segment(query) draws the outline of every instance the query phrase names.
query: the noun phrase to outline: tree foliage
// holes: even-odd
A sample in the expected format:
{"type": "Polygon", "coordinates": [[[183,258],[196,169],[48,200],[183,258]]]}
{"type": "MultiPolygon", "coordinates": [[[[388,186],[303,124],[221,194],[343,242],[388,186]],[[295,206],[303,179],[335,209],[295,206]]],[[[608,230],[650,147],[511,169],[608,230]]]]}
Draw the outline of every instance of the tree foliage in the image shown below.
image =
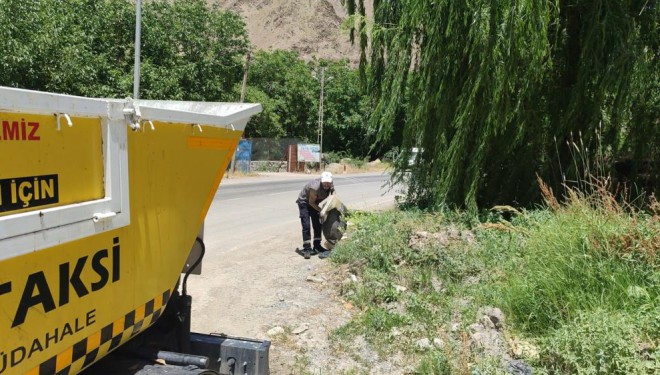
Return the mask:
{"type": "MultiPolygon", "coordinates": [[[[135,4],[128,0],[42,0],[38,1],[0,0],[1,43],[0,48],[0,85],[97,97],[124,97],[132,95],[135,29],[135,4]]],[[[141,97],[147,99],[234,100],[232,88],[241,77],[243,56],[247,50],[248,42],[245,25],[238,15],[215,8],[208,8],[203,0],[145,1],[142,17],[141,97]]]]}
{"type": "MultiPolygon", "coordinates": [[[[135,3],[130,0],[0,0],[0,39],[0,85],[94,97],[129,97],[133,92],[135,21],[135,3]]],[[[245,58],[249,45],[245,24],[237,14],[219,9],[202,0],[155,0],[144,2],[142,12],[140,98],[148,99],[211,101],[239,101],[245,58]]],[[[252,118],[246,129],[247,137],[296,138],[309,142],[317,142],[320,83],[311,74],[323,64],[335,79],[326,86],[324,151],[346,151],[353,156],[364,156],[367,150],[365,123],[368,106],[359,90],[357,73],[344,62],[320,61],[304,62],[296,52],[276,51],[255,53],[250,66],[246,100],[261,103],[264,111],[252,118]]]]}
{"type": "MultiPolygon", "coordinates": [[[[396,131],[402,131],[404,153],[394,177],[399,180],[408,177],[407,154],[413,146],[422,149],[410,174],[408,199],[419,206],[433,206],[446,203],[469,208],[506,202],[525,204],[538,200],[536,181],[537,173],[557,189],[566,181],[578,179],[597,158],[606,163],[629,157],[659,159],[660,129],[659,75],[660,69],[659,27],[660,11],[658,1],[564,0],[480,0],[465,2],[442,0],[432,2],[374,0],[374,19],[371,28],[367,30],[363,17],[357,17],[355,25],[363,38],[368,32],[371,37],[369,87],[375,111],[369,123],[381,141],[388,141],[396,131]],[[402,119],[402,129],[396,128],[402,119]]],[[[364,0],[345,0],[348,10],[358,16],[364,0]]]]}
{"type": "MultiPolygon", "coordinates": [[[[296,52],[277,50],[272,52],[258,51],[255,55],[249,70],[248,86],[259,90],[270,98],[270,103],[273,107],[268,109],[276,119],[272,117],[268,120],[274,125],[261,124],[257,121],[251,121],[250,128],[246,130],[247,136],[263,136],[274,137],[286,135],[293,138],[312,139],[316,140],[314,106],[317,95],[309,66],[302,60],[296,52]],[[264,128],[277,129],[276,132],[263,132],[264,128]]],[[[251,93],[249,90],[246,100],[253,101],[251,93]]]]}
{"type": "Polygon", "coordinates": [[[349,67],[347,61],[318,61],[304,62],[296,52],[276,50],[274,51],[257,51],[249,68],[248,88],[245,100],[261,102],[264,109],[262,113],[251,120],[246,131],[247,137],[288,137],[314,143],[318,141],[319,119],[318,112],[320,96],[320,77],[317,73],[321,66],[325,68],[324,98],[323,151],[343,151],[353,156],[366,156],[369,144],[366,123],[369,111],[367,102],[359,87],[358,71],[349,67]]]}
{"type": "Polygon", "coordinates": [[[119,87],[122,74],[117,75],[119,69],[123,68],[125,60],[124,51],[132,42],[125,43],[126,38],[121,38],[118,34],[134,28],[134,14],[130,15],[130,8],[120,6],[116,3],[77,0],[65,1],[34,1],[0,0],[0,21],[3,25],[0,58],[0,82],[4,85],[58,92],[66,92],[86,95],[108,93],[108,83],[119,87]]]}
{"type": "Polygon", "coordinates": [[[207,7],[204,0],[177,0],[172,2],[160,1],[147,4],[144,9],[143,22],[144,77],[144,94],[153,97],[158,96],[181,100],[216,100],[235,101],[239,99],[232,90],[236,82],[241,81],[243,70],[243,57],[247,52],[249,43],[244,22],[237,14],[220,10],[217,6],[212,8],[207,7]]]}
{"type": "Polygon", "coordinates": [[[370,112],[368,97],[361,92],[359,84],[359,71],[349,67],[346,60],[328,61],[325,74],[330,80],[326,81],[325,87],[324,122],[324,151],[343,151],[352,156],[359,157],[366,157],[369,153],[369,148],[373,138],[368,131],[367,124],[370,112]]]}

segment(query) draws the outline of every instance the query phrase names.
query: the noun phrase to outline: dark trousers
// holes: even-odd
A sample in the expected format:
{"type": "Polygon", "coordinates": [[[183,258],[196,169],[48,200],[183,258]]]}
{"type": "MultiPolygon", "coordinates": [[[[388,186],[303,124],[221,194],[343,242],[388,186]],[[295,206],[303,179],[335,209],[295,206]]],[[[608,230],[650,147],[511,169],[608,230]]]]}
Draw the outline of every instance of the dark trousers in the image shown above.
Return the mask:
{"type": "Polygon", "coordinates": [[[321,242],[322,230],[322,226],[320,221],[319,212],[317,211],[306,203],[298,203],[300,217],[302,226],[303,248],[312,248],[311,240],[310,221],[314,232],[314,246],[319,247],[321,242]]]}

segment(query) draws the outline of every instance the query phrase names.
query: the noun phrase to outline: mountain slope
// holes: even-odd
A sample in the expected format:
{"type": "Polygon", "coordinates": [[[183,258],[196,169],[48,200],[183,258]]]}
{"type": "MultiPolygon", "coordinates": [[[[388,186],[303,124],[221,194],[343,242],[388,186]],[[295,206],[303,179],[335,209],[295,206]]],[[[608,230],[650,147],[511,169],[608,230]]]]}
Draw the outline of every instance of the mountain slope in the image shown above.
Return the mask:
{"type": "Polygon", "coordinates": [[[348,59],[352,65],[356,65],[359,60],[359,47],[351,45],[347,31],[340,28],[347,15],[339,0],[215,0],[211,3],[215,3],[223,8],[235,11],[244,17],[251,41],[256,50],[270,50],[277,49],[298,51],[304,60],[320,59],[348,59]]]}

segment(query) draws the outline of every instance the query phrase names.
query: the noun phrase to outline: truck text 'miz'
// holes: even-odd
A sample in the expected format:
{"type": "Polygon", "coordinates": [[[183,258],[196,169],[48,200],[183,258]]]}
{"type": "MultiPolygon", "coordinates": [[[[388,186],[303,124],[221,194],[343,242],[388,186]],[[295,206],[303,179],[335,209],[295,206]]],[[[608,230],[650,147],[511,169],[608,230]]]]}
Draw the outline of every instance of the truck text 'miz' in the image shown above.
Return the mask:
{"type": "Polygon", "coordinates": [[[2,130],[1,139],[7,141],[37,141],[41,139],[37,132],[40,126],[38,122],[25,121],[23,118],[21,121],[11,121],[2,120],[2,130]]]}

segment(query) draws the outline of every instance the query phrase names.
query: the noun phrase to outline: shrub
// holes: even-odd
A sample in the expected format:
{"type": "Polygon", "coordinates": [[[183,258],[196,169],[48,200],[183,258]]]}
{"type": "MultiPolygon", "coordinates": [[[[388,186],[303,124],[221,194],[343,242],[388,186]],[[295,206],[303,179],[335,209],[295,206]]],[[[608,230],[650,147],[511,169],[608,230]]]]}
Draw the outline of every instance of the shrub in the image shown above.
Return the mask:
{"type": "Polygon", "coordinates": [[[324,152],[323,154],[323,158],[326,163],[340,163],[343,158],[347,158],[349,155],[344,151],[341,151],[337,152],[324,152]]]}
{"type": "Polygon", "coordinates": [[[544,342],[541,354],[541,363],[553,373],[562,374],[651,374],[660,369],[657,355],[655,360],[650,360],[642,357],[638,351],[639,335],[639,330],[629,316],[615,312],[598,309],[591,311],[583,311],[578,314],[575,320],[554,331],[544,342]]]}

